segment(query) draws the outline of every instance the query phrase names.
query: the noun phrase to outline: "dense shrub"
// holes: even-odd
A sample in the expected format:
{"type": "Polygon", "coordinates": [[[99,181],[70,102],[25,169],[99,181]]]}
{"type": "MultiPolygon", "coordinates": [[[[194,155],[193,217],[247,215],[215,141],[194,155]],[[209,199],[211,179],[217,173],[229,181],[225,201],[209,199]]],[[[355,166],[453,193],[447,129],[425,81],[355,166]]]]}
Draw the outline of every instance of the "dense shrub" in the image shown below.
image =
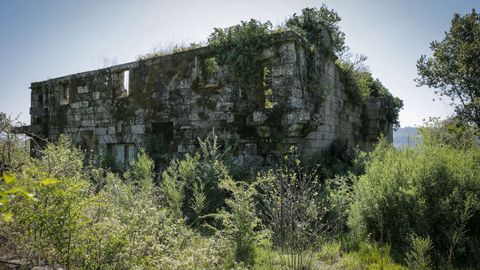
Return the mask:
{"type": "Polygon", "coordinates": [[[407,252],[405,260],[407,265],[409,269],[418,270],[426,270],[430,269],[431,265],[430,255],[429,254],[432,248],[431,240],[427,236],[426,238],[418,237],[411,235],[411,251],[407,252]]]}
{"type": "Polygon", "coordinates": [[[306,167],[314,168],[318,177],[322,180],[332,179],[338,176],[345,176],[349,174],[360,175],[364,173],[365,161],[367,157],[367,153],[351,146],[345,140],[334,140],[326,150],[327,151],[320,151],[305,161],[306,167]]]}
{"type": "Polygon", "coordinates": [[[367,165],[366,172],[355,186],[354,195],[349,224],[353,232],[383,243],[390,243],[396,252],[404,252],[409,248],[408,235],[413,234],[430,238],[434,249],[433,255],[437,263],[445,262],[480,266],[475,254],[480,246],[480,207],[479,203],[480,189],[480,151],[476,147],[457,149],[449,145],[434,143],[427,143],[415,149],[396,150],[382,142],[372,155],[372,159],[367,165]]]}
{"type": "MultiPolygon", "coordinates": [[[[451,264],[456,266],[479,267],[479,261],[474,255],[480,248],[480,172],[477,166],[480,161],[480,151],[470,136],[459,136],[466,141],[450,144],[451,138],[444,129],[425,130],[424,145],[412,149],[395,150],[383,141],[367,158],[357,154],[347,167],[354,171],[325,180],[319,179],[321,163],[311,169],[304,167],[294,148],[277,166],[260,173],[253,182],[235,181],[222,161],[224,156],[214,135],[200,142],[200,152],[175,161],[163,172],[162,186],[154,186],[153,161],[142,150],[123,176],[82,165],[83,154],[64,137],[55,145],[48,145],[41,159],[26,163],[13,175],[2,175],[2,190],[18,189],[19,193],[9,197],[9,203],[2,205],[2,212],[10,213],[9,222],[0,222],[0,258],[18,258],[30,265],[60,265],[68,269],[303,269],[321,269],[326,266],[335,269],[405,269],[397,263],[404,263],[409,269],[423,269],[451,264]]],[[[342,159],[344,154],[340,148],[329,151],[334,159],[342,159]]]]}
{"type": "Polygon", "coordinates": [[[313,263],[311,255],[318,247],[332,229],[333,221],[326,219],[330,209],[330,204],[327,195],[314,170],[310,170],[302,166],[296,149],[292,148],[289,154],[285,156],[283,162],[276,167],[258,175],[256,184],[259,198],[259,211],[266,229],[270,231],[273,248],[278,250],[287,257],[280,256],[279,259],[285,259],[289,269],[300,269],[312,267],[313,263]]]}
{"type": "Polygon", "coordinates": [[[479,134],[480,130],[477,130],[473,127],[463,123],[454,117],[443,120],[438,119],[440,118],[431,117],[426,121],[424,126],[419,129],[423,144],[442,144],[461,149],[469,148],[473,148],[480,145],[479,134]]]}
{"type": "Polygon", "coordinates": [[[71,145],[67,138],[62,138],[57,145],[50,144],[43,153],[43,158],[31,164],[7,179],[9,183],[15,182],[25,190],[32,193],[14,197],[7,209],[13,216],[9,222],[0,222],[0,260],[6,258],[19,258],[30,266],[43,265],[60,265],[68,269],[224,269],[234,264],[234,248],[230,240],[217,236],[205,238],[190,229],[181,218],[170,215],[169,209],[161,207],[153,181],[154,177],[152,161],[142,150],[122,179],[118,175],[99,171],[83,173],[93,168],[84,168],[82,164],[83,158],[81,151],[71,145]],[[95,188],[88,179],[87,175],[95,175],[95,183],[103,183],[95,188]]]}
{"type": "Polygon", "coordinates": [[[254,265],[255,259],[255,253],[256,243],[260,238],[261,234],[256,231],[259,221],[256,213],[254,197],[256,192],[254,188],[251,184],[244,182],[236,182],[230,177],[221,180],[220,187],[229,192],[230,198],[226,198],[226,208],[214,216],[222,221],[222,227],[218,232],[232,242],[235,247],[235,257],[236,261],[250,266],[254,265]]]}
{"type": "Polygon", "coordinates": [[[212,132],[205,140],[200,140],[200,151],[192,155],[186,155],[185,159],[177,160],[172,160],[170,164],[162,174],[162,192],[170,209],[179,217],[185,217],[190,224],[197,228],[201,227],[202,223],[206,221],[205,216],[212,213],[215,213],[225,206],[226,191],[219,186],[220,180],[230,178],[228,169],[222,161],[223,154],[218,143],[218,137],[212,132]]]}
{"type": "Polygon", "coordinates": [[[43,158],[27,166],[23,170],[16,173],[18,184],[31,193],[33,198],[19,196],[11,203],[10,210],[13,215],[13,221],[0,227],[0,235],[6,236],[8,242],[14,243],[15,251],[31,265],[55,262],[69,267],[72,262],[72,255],[76,246],[75,240],[79,236],[84,220],[88,219],[85,210],[90,203],[90,183],[82,178],[82,154],[78,149],[72,148],[68,138],[62,137],[57,145],[49,145],[43,153],[43,158]]]}

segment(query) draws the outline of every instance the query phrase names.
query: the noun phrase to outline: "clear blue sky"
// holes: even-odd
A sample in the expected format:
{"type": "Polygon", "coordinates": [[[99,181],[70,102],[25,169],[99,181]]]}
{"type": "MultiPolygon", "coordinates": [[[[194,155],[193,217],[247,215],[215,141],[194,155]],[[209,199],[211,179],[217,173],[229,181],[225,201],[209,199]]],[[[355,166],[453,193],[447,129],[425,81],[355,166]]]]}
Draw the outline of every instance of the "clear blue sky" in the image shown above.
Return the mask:
{"type": "Polygon", "coordinates": [[[404,100],[405,106],[400,115],[401,126],[420,125],[423,119],[432,116],[445,117],[452,113],[448,105],[440,101],[434,101],[433,91],[427,88],[416,88],[413,80],[416,75],[416,61],[421,54],[430,54],[429,41],[442,39],[454,13],[466,14],[473,8],[480,10],[480,0],[368,0],[294,1],[270,0],[266,1],[250,0],[235,1],[223,0],[127,1],[115,0],[50,1],[0,0],[0,111],[15,115],[20,114],[23,121],[29,122],[28,110],[30,105],[30,83],[69,74],[103,67],[107,63],[121,63],[135,60],[138,55],[147,53],[156,47],[169,46],[175,43],[205,41],[214,27],[225,27],[253,18],[278,24],[294,12],[300,12],[303,7],[319,7],[323,3],[337,11],[342,18],[341,26],[346,35],[346,41],[353,51],[369,56],[368,63],[375,77],[379,78],[394,94],[404,100]]]}

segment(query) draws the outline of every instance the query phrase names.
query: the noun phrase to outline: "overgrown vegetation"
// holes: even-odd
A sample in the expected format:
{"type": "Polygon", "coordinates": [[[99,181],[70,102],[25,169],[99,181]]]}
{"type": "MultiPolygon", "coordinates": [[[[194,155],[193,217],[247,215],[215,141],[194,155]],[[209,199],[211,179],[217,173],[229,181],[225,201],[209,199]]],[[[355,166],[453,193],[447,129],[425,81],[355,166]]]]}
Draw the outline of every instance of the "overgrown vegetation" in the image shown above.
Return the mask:
{"type": "Polygon", "coordinates": [[[434,250],[431,254],[437,265],[459,264],[471,267],[479,263],[472,252],[477,252],[479,245],[479,232],[476,224],[480,221],[479,203],[480,185],[480,171],[476,165],[480,159],[480,152],[477,146],[458,149],[437,141],[428,141],[428,137],[424,137],[424,143],[416,149],[395,150],[384,143],[380,144],[372,154],[372,159],[367,165],[365,176],[361,176],[355,187],[353,202],[349,219],[349,224],[354,233],[385,243],[391,243],[394,251],[402,254],[408,250],[410,246],[407,235],[413,234],[431,239],[434,250]]]}
{"type": "Polygon", "coordinates": [[[60,266],[69,269],[321,269],[426,269],[448,267],[479,267],[480,263],[474,254],[479,251],[480,195],[480,150],[471,137],[456,135],[464,141],[449,144],[452,130],[429,126],[422,130],[424,144],[414,149],[397,150],[382,141],[372,154],[351,155],[350,165],[335,169],[341,176],[330,178],[321,167],[325,165],[306,166],[293,148],[275,168],[261,172],[253,179],[233,179],[226,149],[222,150],[214,133],[200,142],[201,148],[196,154],[172,162],[161,176],[154,174],[152,161],[143,150],[123,175],[84,165],[83,152],[71,145],[70,140],[63,136],[57,144],[49,144],[40,160],[21,157],[24,165],[5,174],[0,185],[2,192],[9,194],[9,204],[2,202],[2,213],[9,213],[8,218],[0,222],[0,260],[20,259],[22,263],[31,266],[41,265],[60,266]],[[21,192],[11,193],[12,188],[21,192]]]}
{"type": "Polygon", "coordinates": [[[271,44],[271,40],[269,36],[272,26],[271,22],[262,23],[256,20],[252,19],[247,22],[242,22],[238,25],[223,29],[215,28],[208,40],[210,46],[214,49],[216,53],[218,64],[225,67],[230,76],[229,79],[242,88],[247,89],[253,88],[260,81],[262,72],[261,67],[257,62],[258,55],[262,53],[265,48],[271,44]]]}
{"type": "MultiPolygon", "coordinates": [[[[25,148],[20,148],[10,120],[3,118],[0,145],[4,148],[0,184],[0,264],[29,267],[40,266],[61,267],[65,269],[370,269],[449,269],[480,268],[480,261],[476,255],[480,250],[480,152],[474,129],[456,123],[454,119],[443,122],[432,121],[421,129],[423,144],[416,148],[395,149],[383,139],[369,155],[349,148],[341,140],[335,141],[326,152],[309,161],[303,160],[292,147],[279,163],[255,173],[239,172],[230,159],[228,145],[220,145],[218,137],[213,132],[206,138],[200,139],[198,152],[171,161],[169,166],[159,174],[154,173],[153,159],[142,149],[124,173],[116,173],[85,163],[85,153],[73,146],[69,138],[62,136],[56,144],[49,143],[39,159],[30,158],[25,148]]],[[[241,78],[249,72],[246,67],[255,63],[254,49],[260,49],[272,26],[253,21],[235,27],[216,31],[211,41],[218,50],[232,50],[238,53],[217,58],[218,64],[227,66],[241,78]],[[237,59],[244,53],[252,58],[237,59]],[[250,39],[255,36],[259,38],[254,45],[250,39]]],[[[391,96],[383,85],[361,66],[361,62],[340,62],[345,72],[345,84],[349,84],[350,97],[361,103],[371,96],[384,96],[392,106],[387,111],[387,118],[395,125],[402,102],[391,96]]],[[[311,43],[321,28],[317,27],[319,22],[337,32],[338,15],[323,7],[319,10],[307,9],[286,23],[309,30],[304,33],[311,43]]],[[[343,36],[338,32],[334,42],[337,53],[344,48],[343,36]]],[[[270,88],[269,79],[258,77],[263,91],[270,88]]],[[[209,60],[209,72],[218,72],[218,66],[209,60]]],[[[263,74],[270,72],[263,64],[263,74]]]]}
{"type": "Polygon", "coordinates": [[[423,54],[417,62],[418,77],[416,80],[418,86],[427,86],[434,89],[434,93],[440,96],[440,100],[445,97],[455,110],[457,120],[461,122],[465,125],[473,125],[480,133],[480,93],[478,90],[480,86],[479,76],[480,74],[480,65],[478,59],[478,53],[480,46],[480,15],[474,8],[470,13],[463,15],[456,13],[453,17],[450,28],[441,41],[433,41],[429,44],[433,54],[430,58],[423,54]]]}
{"type": "Polygon", "coordinates": [[[346,93],[352,103],[365,107],[365,103],[368,101],[369,97],[381,98],[385,105],[384,109],[386,118],[386,122],[392,124],[395,129],[399,128],[399,112],[403,107],[403,101],[397,97],[394,97],[384,85],[378,79],[374,79],[372,75],[363,64],[366,58],[361,58],[360,62],[350,61],[349,60],[337,61],[337,65],[343,72],[342,81],[345,87],[346,93]]]}
{"type": "MultiPolygon", "coordinates": [[[[341,17],[334,10],[330,10],[326,5],[322,5],[319,9],[315,8],[304,8],[301,15],[294,14],[286,21],[285,26],[295,31],[305,38],[310,44],[314,46],[314,49],[320,49],[325,39],[329,40],[331,48],[335,54],[340,56],[344,54],[348,48],[345,43],[345,35],[341,30],[338,23],[341,21],[341,17]]],[[[322,48],[327,50],[331,49],[329,48],[322,48]]]]}
{"type": "Polygon", "coordinates": [[[294,31],[307,41],[306,54],[307,66],[305,82],[306,90],[310,92],[316,103],[321,103],[329,92],[325,85],[322,85],[315,66],[319,57],[328,57],[334,62],[337,58],[336,64],[341,72],[343,86],[351,103],[364,108],[371,97],[382,98],[386,112],[386,118],[385,127],[392,123],[395,128],[399,128],[398,114],[403,105],[402,101],[398,98],[393,96],[388,90],[378,79],[374,79],[372,75],[364,65],[365,57],[355,60],[345,42],[345,35],[341,30],[338,24],[341,20],[340,16],[334,11],[324,5],[319,8],[305,8],[300,15],[294,14],[274,31],[270,22],[263,23],[253,19],[234,26],[223,29],[216,28],[209,38],[208,43],[214,50],[219,65],[225,68],[233,85],[247,92],[246,96],[262,97],[262,106],[270,110],[274,105],[268,100],[273,93],[271,87],[265,87],[265,77],[270,74],[271,70],[265,68],[262,57],[266,49],[272,48],[275,36],[271,34],[286,31],[294,31]]]}

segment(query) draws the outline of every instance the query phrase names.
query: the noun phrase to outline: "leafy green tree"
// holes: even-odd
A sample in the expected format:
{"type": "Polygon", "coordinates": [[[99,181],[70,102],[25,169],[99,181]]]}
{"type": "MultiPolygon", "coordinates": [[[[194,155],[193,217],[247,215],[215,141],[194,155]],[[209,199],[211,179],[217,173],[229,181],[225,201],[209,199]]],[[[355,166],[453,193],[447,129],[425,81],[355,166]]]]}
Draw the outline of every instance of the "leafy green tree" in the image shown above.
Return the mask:
{"type": "Polygon", "coordinates": [[[465,149],[472,148],[478,145],[477,138],[477,133],[475,128],[471,126],[463,125],[458,118],[452,118],[441,120],[438,118],[433,117],[426,121],[423,127],[419,128],[419,132],[421,136],[423,144],[442,144],[461,149],[465,149]]]}
{"type": "Polygon", "coordinates": [[[327,5],[322,5],[319,9],[315,8],[304,8],[301,15],[294,14],[287,21],[285,26],[296,29],[300,34],[304,35],[307,40],[313,44],[320,44],[323,32],[327,30],[332,39],[332,50],[338,55],[343,54],[347,49],[345,42],[345,34],[341,31],[338,23],[341,21],[341,17],[333,10],[328,9],[327,5]]]}
{"type": "Polygon", "coordinates": [[[9,170],[14,172],[20,169],[21,167],[30,162],[29,144],[29,140],[25,135],[19,134],[14,131],[23,124],[17,120],[18,118],[13,117],[9,116],[2,112],[0,112],[0,170],[5,171],[9,170]]]}
{"type": "Polygon", "coordinates": [[[471,13],[465,15],[455,14],[452,20],[450,30],[446,32],[443,40],[431,42],[430,47],[433,52],[433,56],[429,57],[422,55],[417,63],[417,68],[419,77],[416,80],[418,86],[427,86],[435,89],[435,94],[450,99],[457,115],[464,123],[473,124],[480,130],[480,15],[473,9],[471,13]]]}
{"type": "Polygon", "coordinates": [[[125,179],[136,186],[140,190],[147,192],[148,195],[153,191],[154,175],[154,162],[146,153],[144,149],[141,149],[136,158],[131,164],[128,171],[125,174],[125,179]]]}
{"type": "Polygon", "coordinates": [[[435,250],[432,255],[432,261],[437,265],[452,264],[478,268],[480,262],[476,256],[480,242],[480,231],[477,225],[480,221],[480,173],[477,165],[480,158],[480,153],[477,147],[456,148],[437,141],[423,144],[417,148],[397,150],[385,142],[380,143],[370,157],[372,159],[367,163],[365,175],[361,176],[355,185],[348,223],[355,235],[366,237],[384,244],[389,244],[397,254],[406,252],[410,249],[409,236],[413,234],[423,237],[429,237],[435,250]]]}
{"type": "Polygon", "coordinates": [[[413,235],[410,237],[411,245],[411,249],[406,255],[406,262],[409,269],[416,270],[429,270],[431,266],[431,262],[429,252],[431,252],[432,246],[431,240],[427,237],[424,238],[413,235]]]}
{"type": "Polygon", "coordinates": [[[90,203],[91,188],[90,183],[83,178],[82,167],[83,156],[80,150],[72,147],[70,140],[63,136],[57,145],[49,144],[43,152],[43,157],[16,174],[18,183],[27,190],[31,191],[35,198],[34,201],[23,196],[14,198],[10,206],[11,211],[15,217],[13,221],[1,229],[5,230],[10,240],[16,247],[17,252],[31,265],[48,264],[62,264],[67,269],[71,269],[74,263],[73,256],[76,245],[76,241],[82,230],[84,223],[88,218],[84,210],[90,203]]]}
{"type": "Polygon", "coordinates": [[[8,205],[18,196],[22,196],[28,198],[33,199],[33,194],[27,191],[24,186],[19,184],[14,174],[8,174],[4,173],[0,179],[0,224],[2,220],[6,222],[11,222],[14,214],[10,210],[11,206],[8,205]]]}

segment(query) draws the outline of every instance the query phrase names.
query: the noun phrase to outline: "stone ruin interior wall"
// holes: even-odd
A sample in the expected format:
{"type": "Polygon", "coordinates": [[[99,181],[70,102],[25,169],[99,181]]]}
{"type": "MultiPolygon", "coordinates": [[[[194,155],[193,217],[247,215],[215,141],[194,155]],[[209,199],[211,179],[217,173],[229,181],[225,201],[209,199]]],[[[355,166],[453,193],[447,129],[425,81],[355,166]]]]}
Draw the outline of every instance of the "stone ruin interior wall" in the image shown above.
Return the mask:
{"type": "Polygon", "coordinates": [[[319,84],[313,91],[306,91],[307,77],[307,66],[305,47],[296,43],[297,54],[300,58],[297,70],[298,74],[297,79],[302,87],[294,89],[292,93],[292,107],[297,108],[297,113],[288,119],[292,119],[294,123],[300,127],[296,130],[304,130],[308,129],[308,133],[296,134],[305,155],[312,155],[326,149],[334,142],[344,143],[349,146],[358,147],[364,150],[372,150],[380,134],[393,141],[393,133],[392,124],[387,122],[385,111],[388,102],[382,98],[370,97],[364,106],[351,100],[342,81],[342,72],[336,64],[334,58],[321,52],[316,52],[312,62],[319,84]]]}
{"type": "Polygon", "coordinates": [[[325,149],[335,140],[343,140],[350,144],[368,148],[380,133],[389,133],[392,127],[382,122],[382,100],[370,99],[367,108],[363,109],[349,102],[340,79],[340,73],[332,58],[317,51],[313,61],[307,60],[305,43],[294,32],[287,32],[278,37],[275,45],[263,52],[259,60],[270,72],[265,74],[268,85],[260,83],[253,93],[238,88],[228,82],[221,67],[213,72],[206,69],[206,62],[215,58],[210,48],[206,47],[164,56],[155,57],[99,70],[62,77],[32,84],[31,107],[31,132],[55,142],[62,133],[70,136],[76,144],[104,160],[117,162],[124,167],[140,147],[145,148],[158,164],[164,164],[169,158],[196,151],[198,144],[197,137],[205,137],[213,128],[223,141],[232,147],[239,163],[253,162],[266,165],[270,164],[291,145],[296,145],[306,156],[325,149]],[[318,88],[308,88],[307,70],[313,67],[318,80],[318,88]],[[367,113],[369,121],[367,130],[362,130],[362,113],[367,113]]]}

